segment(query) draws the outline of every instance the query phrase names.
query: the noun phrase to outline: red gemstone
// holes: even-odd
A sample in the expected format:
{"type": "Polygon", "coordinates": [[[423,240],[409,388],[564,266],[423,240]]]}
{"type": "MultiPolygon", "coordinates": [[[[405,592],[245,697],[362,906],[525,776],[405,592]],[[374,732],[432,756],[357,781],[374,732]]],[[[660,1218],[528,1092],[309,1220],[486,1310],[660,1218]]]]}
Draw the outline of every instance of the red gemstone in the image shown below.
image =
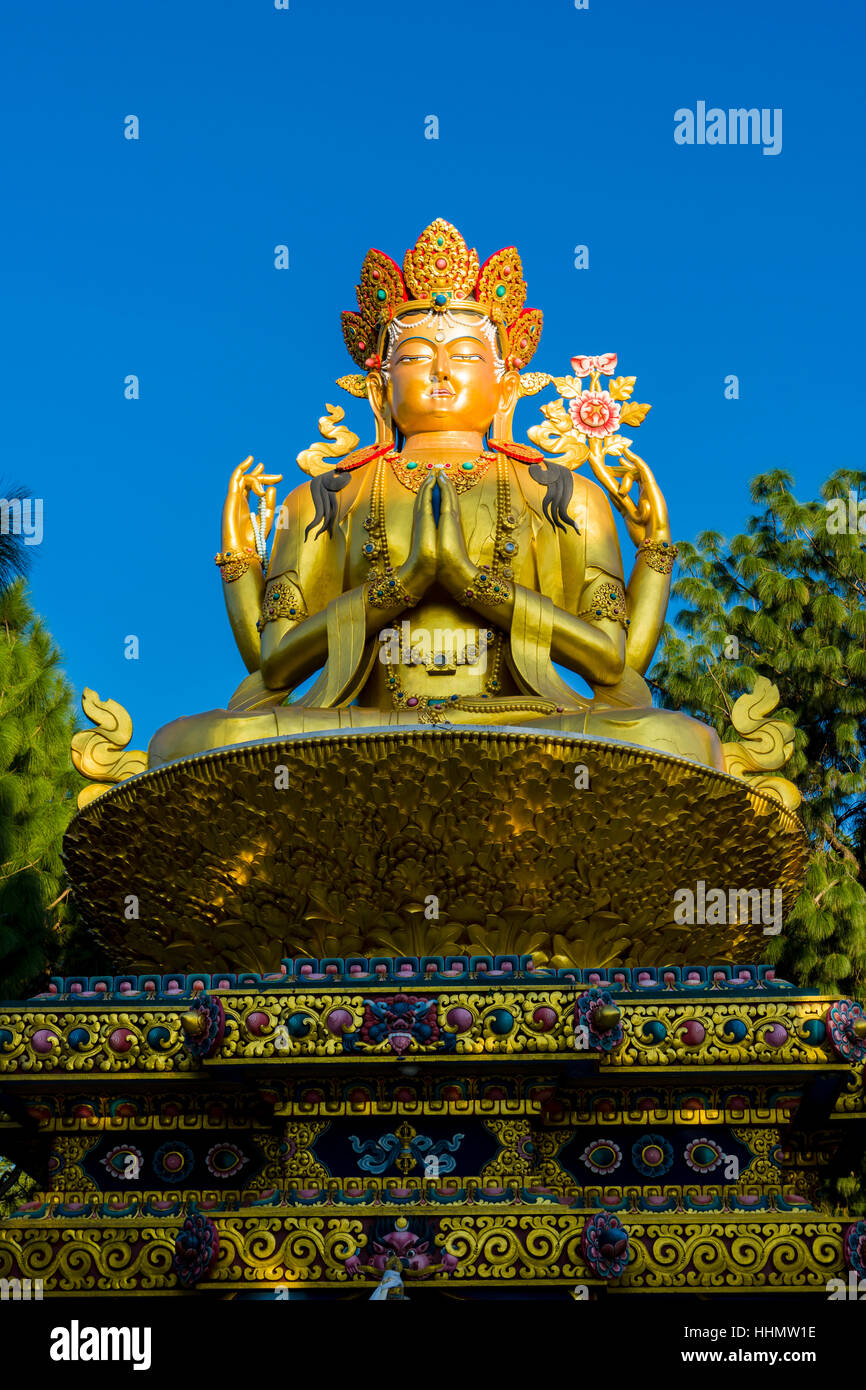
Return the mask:
{"type": "Polygon", "coordinates": [[[446,268],[448,263],[447,258],[443,256],[438,256],[434,263],[436,268],[442,270],[446,268]]]}
{"type": "Polygon", "coordinates": [[[418,703],[418,697],[411,697],[407,699],[407,706],[412,707],[416,706],[418,703]]]}

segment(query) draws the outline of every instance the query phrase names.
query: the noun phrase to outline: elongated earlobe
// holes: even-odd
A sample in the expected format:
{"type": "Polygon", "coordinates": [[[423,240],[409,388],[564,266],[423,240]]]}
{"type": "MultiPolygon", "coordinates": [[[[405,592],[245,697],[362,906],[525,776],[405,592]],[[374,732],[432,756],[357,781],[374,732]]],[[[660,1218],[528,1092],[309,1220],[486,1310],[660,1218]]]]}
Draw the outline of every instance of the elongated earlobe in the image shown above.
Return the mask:
{"type": "Polygon", "coordinates": [[[376,424],[376,444],[394,445],[394,428],[388,396],[387,382],[379,370],[371,370],[367,376],[367,396],[376,424]]]}
{"type": "Polygon", "coordinates": [[[491,437],[507,442],[512,440],[512,424],[514,412],[519,395],[519,373],[515,370],[510,370],[505,372],[500,382],[499,404],[489,431],[491,437]]]}

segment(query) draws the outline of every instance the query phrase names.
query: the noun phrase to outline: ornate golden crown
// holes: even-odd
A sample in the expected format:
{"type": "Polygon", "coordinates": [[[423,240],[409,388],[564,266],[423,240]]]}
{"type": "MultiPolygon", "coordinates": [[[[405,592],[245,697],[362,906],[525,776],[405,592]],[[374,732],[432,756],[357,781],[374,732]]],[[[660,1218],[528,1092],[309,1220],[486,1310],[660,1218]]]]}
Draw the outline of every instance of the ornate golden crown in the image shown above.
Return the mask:
{"type": "Polygon", "coordinates": [[[422,232],[414,246],[405,253],[402,270],[387,254],[372,248],[365,257],[357,290],[359,312],[344,310],[341,316],[344,340],[353,359],[361,368],[380,366],[383,335],[394,316],[415,309],[444,311],[457,308],[481,309],[497,328],[506,367],[519,369],[529,363],[539,344],[543,320],[542,311],[523,307],[527,292],[520,256],[513,246],[495,252],[480,267],[476,250],[469,248],[455,227],[439,217],[422,232]]]}

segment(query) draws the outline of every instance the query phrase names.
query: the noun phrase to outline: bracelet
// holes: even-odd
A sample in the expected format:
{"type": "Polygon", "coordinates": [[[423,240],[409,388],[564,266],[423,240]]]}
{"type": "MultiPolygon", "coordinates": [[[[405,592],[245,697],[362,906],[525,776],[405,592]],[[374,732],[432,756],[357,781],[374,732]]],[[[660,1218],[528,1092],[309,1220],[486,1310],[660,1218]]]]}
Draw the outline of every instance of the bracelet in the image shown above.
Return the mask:
{"type": "Polygon", "coordinates": [[[463,599],[468,602],[479,597],[489,605],[496,605],[509,602],[513,595],[512,587],[503,576],[490,574],[484,566],[478,573],[472,583],[464,592],[463,599]]]}
{"type": "Polygon", "coordinates": [[[392,575],[374,575],[368,582],[365,589],[367,603],[374,608],[397,608],[416,607],[420,599],[410,594],[401,581],[392,575]]]}
{"type": "Polygon", "coordinates": [[[643,554],[648,567],[661,574],[669,574],[673,571],[674,563],[679,552],[679,547],[673,543],[662,540],[648,540],[641,543],[637,550],[637,555],[643,554]]]}
{"type": "Polygon", "coordinates": [[[227,583],[234,582],[243,576],[253,563],[260,563],[257,553],[249,548],[245,548],[240,551],[226,551],[215,556],[215,563],[220,567],[223,579],[227,583]]]}

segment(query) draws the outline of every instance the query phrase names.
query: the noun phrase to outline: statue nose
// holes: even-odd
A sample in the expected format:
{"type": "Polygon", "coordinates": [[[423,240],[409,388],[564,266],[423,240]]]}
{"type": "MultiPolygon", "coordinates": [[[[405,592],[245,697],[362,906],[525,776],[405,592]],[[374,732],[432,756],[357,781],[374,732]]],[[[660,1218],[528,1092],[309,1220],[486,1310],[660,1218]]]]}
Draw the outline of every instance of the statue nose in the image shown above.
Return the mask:
{"type": "Polygon", "coordinates": [[[437,351],[433,366],[433,373],[439,380],[447,379],[450,373],[450,359],[444,346],[440,346],[437,351]]]}

